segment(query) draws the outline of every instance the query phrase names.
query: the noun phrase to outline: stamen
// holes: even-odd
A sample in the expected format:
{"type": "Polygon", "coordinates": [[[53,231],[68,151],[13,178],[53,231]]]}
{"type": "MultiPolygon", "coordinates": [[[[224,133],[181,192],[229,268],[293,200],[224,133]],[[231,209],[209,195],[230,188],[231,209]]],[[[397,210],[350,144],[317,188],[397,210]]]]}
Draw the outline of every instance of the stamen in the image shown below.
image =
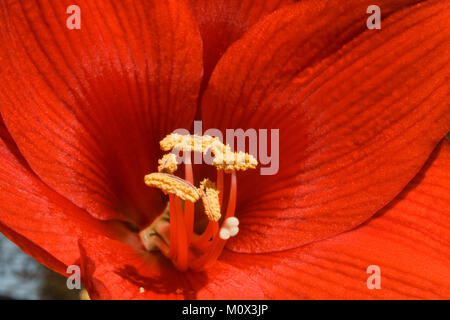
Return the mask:
{"type": "Polygon", "coordinates": [[[214,156],[213,164],[217,169],[217,186],[208,179],[202,180],[198,189],[194,185],[193,167],[190,161],[185,160],[185,180],[173,174],[178,168],[176,155],[172,153],[165,154],[158,162],[158,173],[153,173],[144,177],[146,185],[161,189],[164,193],[169,194],[169,204],[165,211],[151,225],[140,232],[140,237],[145,248],[149,251],[159,249],[163,255],[172,260],[177,269],[184,271],[188,269],[203,270],[213,263],[220,255],[228,239],[235,236],[239,233],[239,220],[233,216],[236,208],[237,186],[236,170],[245,170],[256,167],[258,163],[254,157],[244,152],[232,152],[230,146],[224,144],[217,138],[209,136],[170,134],[160,142],[161,148],[167,152],[178,148],[186,157],[192,152],[210,153],[214,156]],[[204,232],[200,236],[194,232],[195,204],[201,197],[205,213],[209,220],[204,232]],[[231,173],[230,188],[226,205],[225,216],[222,220],[222,213],[225,173],[231,173]]]}
{"type": "Polygon", "coordinates": [[[257,160],[251,155],[243,152],[237,152],[237,153],[226,150],[226,153],[219,152],[214,154],[215,157],[213,161],[213,165],[220,169],[224,170],[225,172],[229,172],[235,170],[239,170],[244,171],[248,169],[254,169],[258,164],[257,160]]]}
{"type": "Polygon", "coordinates": [[[197,152],[206,153],[213,144],[217,143],[221,143],[219,139],[208,135],[203,136],[193,135],[187,135],[171,134],[166,137],[160,142],[161,149],[165,151],[170,151],[176,149],[185,152],[197,152]]]}
{"type": "Polygon", "coordinates": [[[192,135],[194,136],[186,136],[186,140],[185,147],[188,150],[198,152],[206,153],[214,143],[221,143],[219,139],[208,135],[202,136],[192,135]]]}
{"type": "MultiPolygon", "coordinates": [[[[194,203],[188,201],[184,203],[185,207],[185,221],[187,233],[188,241],[188,243],[190,243],[192,238],[194,225],[194,210],[195,208],[194,203]]],[[[191,164],[186,162],[185,167],[185,180],[192,184],[194,183],[193,173],[193,169],[191,164]]]]}
{"type": "Polygon", "coordinates": [[[194,239],[192,243],[194,247],[198,249],[203,250],[205,249],[205,247],[218,230],[218,222],[210,221],[202,235],[194,239]]]}
{"type": "Polygon", "coordinates": [[[209,266],[212,263],[217,260],[221,253],[225,244],[226,244],[226,240],[221,239],[220,237],[216,237],[212,242],[208,251],[202,256],[196,260],[191,261],[190,266],[193,270],[203,270],[209,266]]]}
{"type": "Polygon", "coordinates": [[[167,136],[162,140],[160,142],[160,146],[163,151],[171,151],[175,146],[183,141],[183,136],[175,133],[174,133],[167,136]]]}
{"type": "Polygon", "coordinates": [[[217,172],[217,188],[219,192],[219,199],[220,205],[222,208],[223,199],[224,181],[224,174],[223,170],[218,169],[217,172]]]}
{"type": "Polygon", "coordinates": [[[189,135],[170,134],[160,142],[161,150],[168,151],[175,149],[185,152],[200,152],[206,154],[210,149],[214,157],[213,163],[212,164],[218,168],[230,172],[234,170],[239,170],[244,171],[248,169],[254,169],[258,164],[257,160],[252,155],[242,152],[232,152],[230,146],[222,143],[218,138],[206,135],[205,136],[189,135]]]}
{"type": "Polygon", "coordinates": [[[220,208],[219,191],[216,189],[215,184],[208,179],[204,179],[200,184],[200,190],[202,195],[202,199],[204,206],[205,212],[209,219],[210,220],[216,222],[220,220],[221,216],[220,208]]]}
{"type": "MultiPolygon", "coordinates": [[[[206,268],[219,257],[226,243],[226,240],[223,240],[220,236],[220,231],[219,236],[214,238],[208,250],[201,257],[196,260],[194,260],[190,263],[190,267],[195,270],[201,270],[206,268]]],[[[234,216],[236,205],[237,183],[236,173],[237,172],[233,171],[231,177],[231,184],[230,191],[225,219],[225,221],[234,216]]]]}
{"type": "Polygon", "coordinates": [[[177,238],[178,218],[177,220],[178,215],[176,211],[177,209],[175,202],[177,201],[177,199],[175,195],[171,194],[169,196],[169,205],[171,214],[170,217],[170,257],[175,260],[177,257],[177,245],[178,243],[177,238]]]}
{"type": "Polygon", "coordinates": [[[225,221],[234,216],[235,209],[236,209],[237,189],[237,180],[236,173],[234,170],[231,174],[231,182],[230,193],[227,208],[225,219],[225,221]]]}
{"type": "Polygon", "coordinates": [[[193,203],[199,200],[201,195],[195,186],[185,180],[173,175],[164,173],[153,173],[145,176],[145,182],[147,186],[154,187],[161,189],[163,192],[176,195],[183,200],[187,200],[193,203]]]}
{"type": "Polygon", "coordinates": [[[177,169],[177,159],[175,154],[171,153],[164,155],[158,162],[159,166],[158,167],[158,172],[163,173],[168,173],[173,174],[177,169]]]}
{"type": "Polygon", "coordinates": [[[176,233],[178,242],[176,248],[177,252],[176,256],[177,266],[179,270],[183,271],[187,270],[188,266],[188,244],[185,224],[181,205],[180,201],[177,197],[174,202],[175,206],[175,210],[174,214],[176,218],[176,233]]]}

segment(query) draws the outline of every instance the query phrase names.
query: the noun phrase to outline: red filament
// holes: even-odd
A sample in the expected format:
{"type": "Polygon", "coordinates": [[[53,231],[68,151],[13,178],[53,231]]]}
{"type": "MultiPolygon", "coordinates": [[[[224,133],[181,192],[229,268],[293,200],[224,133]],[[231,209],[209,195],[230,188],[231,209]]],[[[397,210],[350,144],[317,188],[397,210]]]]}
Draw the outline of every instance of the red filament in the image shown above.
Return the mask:
{"type": "MultiPolygon", "coordinates": [[[[180,198],[173,194],[169,194],[170,224],[170,244],[168,245],[159,237],[155,243],[160,249],[162,253],[172,260],[175,266],[181,271],[185,271],[189,268],[196,270],[201,270],[206,268],[218,259],[227,241],[220,238],[220,225],[229,218],[233,217],[236,209],[237,183],[237,179],[235,171],[231,171],[231,177],[229,195],[225,216],[218,222],[210,221],[202,234],[198,236],[194,231],[195,216],[194,209],[194,203],[187,201],[184,202],[184,209],[180,198]]],[[[217,187],[219,191],[219,200],[222,208],[224,207],[223,202],[223,194],[225,174],[222,170],[217,170],[217,187]]],[[[185,164],[185,179],[192,184],[194,181],[192,164],[185,164]]]]}

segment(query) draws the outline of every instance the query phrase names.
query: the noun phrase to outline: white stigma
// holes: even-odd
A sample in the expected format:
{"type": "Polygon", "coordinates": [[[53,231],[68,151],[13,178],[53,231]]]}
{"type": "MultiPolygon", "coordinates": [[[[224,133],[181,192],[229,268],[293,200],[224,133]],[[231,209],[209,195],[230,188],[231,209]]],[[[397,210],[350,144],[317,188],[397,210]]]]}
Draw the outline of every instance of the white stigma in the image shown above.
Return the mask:
{"type": "Polygon", "coordinates": [[[226,220],[224,224],[225,227],[230,228],[237,227],[239,225],[239,221],[238,218],[234,217],[233,217],[226,219],[226,220]]]}
{"type": "Polygon", "coordinates": [[[239,221],[236,217],[232,217],[227,219],[224,223],[222,228],[220,229],[219,236],[222,240],[227,240],[231,237],[232,237],[236,236],[239,232],[239,227],[238,229],[239,221]]]}
{"type": "Polygon", "coordinates": [[[231,227],[233,228],[229,229],[230,236],[234,237],[235,236],[238,234],[239,230],[239,228],[237,227],[231,227]]]}
{"type": "Polygon", "coordinates": [[[221,228],[219,235],[222,240],[227,240],[229,239],[231,235],[229,230],[225,228],[221,228]]]}

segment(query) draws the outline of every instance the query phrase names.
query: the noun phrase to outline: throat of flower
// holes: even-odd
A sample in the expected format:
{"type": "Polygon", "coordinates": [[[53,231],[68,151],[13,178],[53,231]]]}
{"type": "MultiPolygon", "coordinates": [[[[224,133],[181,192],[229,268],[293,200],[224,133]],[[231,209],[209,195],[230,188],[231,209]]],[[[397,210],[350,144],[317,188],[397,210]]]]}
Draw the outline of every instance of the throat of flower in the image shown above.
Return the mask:
{"type": "Polygon", "coordinates": [[[190,269],[199,270],[207,268],[218,259],[227,241],[239,234],[239,221],[235,216],[237,193],[237,181],[236,170],[245,170],[255,166],[256,159],[249,155],[240,153],[226,154],[221,153],[219,157],[217,150],[223,150],[227,153],[231,152],[228,146],[221,146],[215,138],[205,136],[199,147],[197,144],[199,140],[199,136],[176,136],[170,141],[171,134],[161,142],[162,149],[167,151],[182,144],[183,152],[189,152],[196,151],[207,152],[210,148],[215,147],[217,157],[213,163],[217,169],[216,183],[204,178],[198,189],[194,184],[193,168],[192,164],[185,162],[185,175],[184,179],[173,174],[177,169],[176,158],[168,154],[163,157],[159,162],[158,172],[150,174],[145,177],[146,186],[158,188],[169,196],[169,203],[165,211],[149,226],[140,232],[140,238],[145,248],[150,251],[158,250],[165,256],[172,261],[176,268],[182,271],[190,269]],[[208,219],[208,224],[201,234],[195,233],[195,205],[196,201],[201,201],[204,213],[208,219]],[[229,184],[228,199],[225,207],[223,199],[225,180],[229,178],[229,184]],[[228,159],[226,164],[221,163],[217,158],[228,159]]]}

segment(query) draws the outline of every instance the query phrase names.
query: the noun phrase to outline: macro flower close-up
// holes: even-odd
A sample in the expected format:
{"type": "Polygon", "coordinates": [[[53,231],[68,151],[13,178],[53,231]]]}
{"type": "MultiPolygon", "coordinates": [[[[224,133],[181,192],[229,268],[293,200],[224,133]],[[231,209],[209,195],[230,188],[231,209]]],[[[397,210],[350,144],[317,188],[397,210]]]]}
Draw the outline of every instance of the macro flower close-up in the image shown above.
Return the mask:
{"type": "Polygon", "coordinates": [[[298,0],[0,0],[0,232],[38,262],[68,278],[70,267],[79,267],[81,280],[91,299],[253,299],[450,299],[450,141],[446,136],[450,130],[450,2],[446,0],[298,0]],[[368,28],[373,4],[382,11],[379,28],[368,28]]]}

